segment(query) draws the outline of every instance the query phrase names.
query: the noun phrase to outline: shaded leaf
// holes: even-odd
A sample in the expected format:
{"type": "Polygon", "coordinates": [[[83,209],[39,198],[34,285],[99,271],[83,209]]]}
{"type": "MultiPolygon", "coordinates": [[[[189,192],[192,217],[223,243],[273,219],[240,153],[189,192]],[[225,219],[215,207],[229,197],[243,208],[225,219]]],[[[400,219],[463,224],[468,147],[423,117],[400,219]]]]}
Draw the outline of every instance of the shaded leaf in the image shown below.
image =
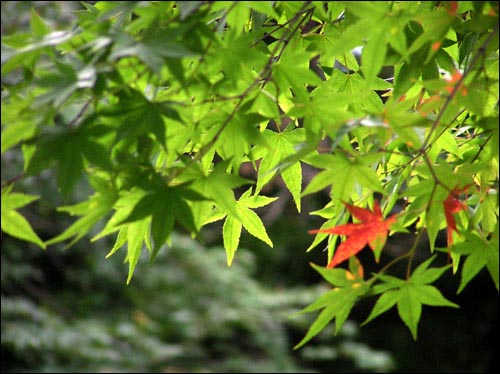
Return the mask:
{"type": "Polygon", "coordinates": [[[397,302],[397,306],[398,312],[400,317],[410,330],[413,338],[415,341],[417,338],[417,329],[418,325],[421,315],[422,305],[419,300],[417,296],[414,292],[414,288],[410,286],[402,288],[399,293],[399,297],[397,302]]]}

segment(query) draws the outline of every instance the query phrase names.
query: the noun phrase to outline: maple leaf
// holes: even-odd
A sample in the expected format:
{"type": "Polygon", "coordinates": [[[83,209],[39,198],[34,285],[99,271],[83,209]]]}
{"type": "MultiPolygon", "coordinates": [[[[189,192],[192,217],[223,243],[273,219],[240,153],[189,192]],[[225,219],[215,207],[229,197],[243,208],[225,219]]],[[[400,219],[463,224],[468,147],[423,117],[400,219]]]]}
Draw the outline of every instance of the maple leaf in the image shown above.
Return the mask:
{"type": "Polygon", "coordinates": [[[374,202],[373,212],[368,209],[354,206],[344,202],[347,209],[351,212],[352,216],[361,221],[360,223],[352,223],[336,226],[331,228],[316,230],[310,230],[309,234],[323,233],[344,235],[348,237],[337,249],[327,268],[332,268],[359,252],[368,244],[373,251],[382,248],[386,241],[390,227],[396,220],[396,214],[384,220],[378,201],[374,202]]]}
{"type": "Polygon", "coordinates": [[[453,214],[461,211],[467,209],[467,206],[459,199],[459,195],[467,190],[471,186],[470,184],[462,188],[455,187],[454,189],[450,191],[447,197],[443,202],[447,227],[447,240],[448,248],[453,245],[453,231],[458,232],[455,219],[453,214]]]}
{"type": "Polygon", "coordinates": [[[454,86],[460,82],[460,84],[457,90],[459,90],[462,96],[466,96],[468,95],[468,91],[466,87],[462,84],[463,78],[463,74],[460,70],[456,69],[450,77],[444,78],[447,82],[445,89],[449,94],[451,94],[455,88],[454,86]]]}

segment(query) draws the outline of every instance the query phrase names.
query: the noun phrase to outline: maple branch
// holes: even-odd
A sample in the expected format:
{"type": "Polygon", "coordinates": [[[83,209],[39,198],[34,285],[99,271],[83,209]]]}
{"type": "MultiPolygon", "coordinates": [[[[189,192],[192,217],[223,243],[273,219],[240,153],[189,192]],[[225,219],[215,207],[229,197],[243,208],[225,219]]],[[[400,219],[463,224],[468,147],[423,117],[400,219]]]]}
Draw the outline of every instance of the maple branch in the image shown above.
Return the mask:
{"type": "Polygon", "coordinates": [[[411,269],[411,265],[419,242],[420,242],[423,232],[423,230],[419,230],[413,244],[409,251],[395,258],[385,265],[382,269],[375,273],[373,275],[366,283],[372,283],[377,280],[380,276],[384,274],[393,266],[406,258],[410,258],[408,262],[406,276],[408,280],[409,276],[409,272],[411,269]]]}
{"type": "Polygon", "coordinates": [[[12,184],[13,184],[19,180],[25,177],[26,176],[25,172],[22,173],[2,183],[1,187],[2,189],[12,184]]]}
{"type": "MultiPolygon", "coordinates": [[[[301,15],[302,13],[300,10],[294,17],[282,24],[270,25],[266,25],[269,26],[276,26],[274,30],[267,32],[260,38],[250,45],[250,49],[256,45],[261,41],[263,41],[266,37],[270,36],[277,31],[281,29],[295,21],[297,17],[301,15]]],[[[311,4],[311,1],[306,2],[311,4]]],[[[301,8],[303,9],[306,7],[304,6],[301,8]]],[[[305,4],[306,6],[309,4],[305,4]]],[[[303,12],[304,14],[307,12],[303,12]]]]}
{"type": "MultiPolygon", "coordinates": [[[[197,153],[183,168],[175,170],[170,177],[172,179],[176,178],[184,172],[191,165],[205,156],[216,143],[223,132],[242,106],[243,102],[253,89],[260,84],[263,88],[269,81],[272,73],[271,69],[274,63],[279,60],[291,39],[303,22],[305,21],[306,17],[303,17],[294,27],[286,38],[282,40],[282,44],[278,43],[273,50],[265,65],[261,70],[258,75],[253,81],[241,94],[234,97],[237,101],[233,109],[226,118],[210,141],[199,149],[197,153]]],[[[307,1],[295,15],[291,21],[295,21],[302,16],[311,15],[314,8],[306,9],[312,1],[307,1]]]]}
{"type": "Polygon", "coordinates": [[[436,173],[434,170],[434,167],[429,159],[428,155],[424,153],[423,158],[428,167],[433,179],[435,183],[434,186],[440,185],[444,187],[445,189],[450,190],[450,188],[446,186],[443,182],[441,182],[436,173]]]}
{"type": "Polygon", "coordinates": [[[71,128],[73,127],[77,127],[76,123],[77,123],[80,118],[81,120],[81,118],[87,109],[94,99],[95,98],[91,98],[84,104],[80,110],[73,119],[69,122],[67,126],[71,128]]]}
{"type": "Polygon", "coordinates": [[[379,278],[380,276],[384,274],[393,266],[397,263],[406,258],[410,256],[411,252],[410,254],[411,249],[407,252],[395,258],[388,263],[380,270],[376,273],[373,276],[368,282],[372,282],[379,278]]]}
{"type": "Polygon", "coordinates": [[[471,159],[470,164],[472,164],[476,161],[486,145],[492,138],[495,134],[492,132],[491,132],[484,142],[481,144],[475,156],[471,159]]]}
{"type": "Polygon", "coordinates": [[[491,41],[493,40],[493,36],[498,33],[499,27],[498,21],[494,29],[488,36],[481,46],[479,47],[477,52],[472,59],[467,69],[463,73],[460,78],[456,81],[451,92],[442,107],[434,121],[419,151],[420,155],[425,153],[431,139],[432,135],[438,126],[445,112],[451,103],[451,102],[456,95],[459,89],[466,77],[473,69],[476,64],[479,60],[486,52],[486,48],[491,41]]]}
{"type": "Polygon", "coordinates": [[[408,253],[409,258],[408,261],[406,271],[406,277],[407,281],[409,279],[411,275],[411,271],[413,260],[415,256],[416,250],[419,242],[420,242],[424,230],[423,228],[418,231],[417,236],[411,248],[408,253]]]}
{"type": "Polygon", "coordinates": [[[438,135],[437,138],[441,137],[442,135],[450,129],[455,121],[457,121],[458,117],[459,117],[467,110],[463,109],[457,113],[447,126],[444,127],[438,135]]]}

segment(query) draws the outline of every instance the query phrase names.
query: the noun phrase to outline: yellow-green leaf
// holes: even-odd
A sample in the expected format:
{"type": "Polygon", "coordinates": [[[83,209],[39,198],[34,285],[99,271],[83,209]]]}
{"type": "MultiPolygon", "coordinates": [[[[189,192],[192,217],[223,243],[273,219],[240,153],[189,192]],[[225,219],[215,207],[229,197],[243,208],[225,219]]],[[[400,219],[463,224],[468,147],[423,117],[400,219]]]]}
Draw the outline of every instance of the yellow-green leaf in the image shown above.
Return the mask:
{"type": "Polygon", "coordinates": [[[271,247],[273,247],[273,244],[266,231],[266,229],[258,215],[253,211],[239,204],[237,208],[241,222],[244,228],[252,235],[261,240],[267,244],[271,247]]]}
{"type": "Polygon", "coordinates": [[[232,265],[231,264],[238,246],[241,233],[242,226],[241,222],[232,216],[228,215],[224,223],[223,228],[223,238],[224,246],[226,253],[228,267],[232,265]]]}
{"type": "Polygon", "coordinates": [[[19,239],[25,240],[36,244],[45,250],[45,245],[43,242],[33,230],[28,222],[21,214],[14,210],[7,210],[2,207],[1,214],[1,230],[10,235],[19,239]]]}

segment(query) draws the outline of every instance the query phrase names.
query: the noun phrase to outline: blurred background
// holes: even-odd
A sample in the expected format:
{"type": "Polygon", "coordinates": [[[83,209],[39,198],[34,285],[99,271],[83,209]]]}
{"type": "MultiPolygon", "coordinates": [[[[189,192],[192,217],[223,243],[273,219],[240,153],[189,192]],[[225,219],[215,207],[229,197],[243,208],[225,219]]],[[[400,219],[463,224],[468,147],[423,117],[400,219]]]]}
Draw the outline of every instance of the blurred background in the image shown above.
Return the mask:
{"type": "MultiPolygon", "coordinates": [[[[483,271],[459,296],[455,295],[460,280],[448,272],[436,283],[446,298],[461,305],[460,309],[424,307],[419,327],[419,338],[415,343],[394,308],[363,327],[358,326],[369,314],[375,300],[367,300],[357,306],[342,330],[335,337],[331,325],[302,349],[294,351],[293,347],[303,337],[316,315],[311,314],[290,318],[292,314],[309,304],[329,288],[308,263],[325,264],[327,254],[319,249],[305,253],[313,238],[306,231],[320,226],[321,222],[307,214],[321,207],[328,195],[308,196],[303,203],[303,213],[297,214],[290,197],[278,178],[266,193],[282,197],[279,202],[259,211],[275,245],[272,249],[245,233],[231,268],[227,267],[218,223],[206,229],[194,240],[180,232],[172,238],[172,247],[163,249],[155,263],[150,264],[145,256],[138,264],[131,285],[125,285],[128,267],[124,262],[124,250],[105,260],[114,238],[103,239],[91,244],[87,236],[69,249],[57,244],[44,251],[35,246],[1,234],[1,372],[281,372],[492,372],[498,368],[497,347],[498,295],[487,273],[483,271]]],[[[48,172],[16,182],[15,191],[41,195],[42,199],[26,207],[22,212],[44,241],[55,236],[69,226],[73,219],[55,211],[55,207],[64,203],[59,200],[54,176],[48,172]]],[[[67,27],[74,20],[71,11],[80,9],[80,3],[69,1],[6,1],[1,3],[1,33],[5,35],[29,29],[29,14],[32,6],[55,29],[67,27]]],[[[3,182],[17,176],[22,168],[22,157],[18,149],[1,155],[1,177],[3,182]]],[[[394,237],[389,243],[385,261],[410,247],[410,237],[394,237]]],[[[83,181],[73,192],[73,202],[81,201],[91,192],[83,181]]],[[[371,254],[363,250],[361,257],[366,273],[375,269],[371,254]]]]}

